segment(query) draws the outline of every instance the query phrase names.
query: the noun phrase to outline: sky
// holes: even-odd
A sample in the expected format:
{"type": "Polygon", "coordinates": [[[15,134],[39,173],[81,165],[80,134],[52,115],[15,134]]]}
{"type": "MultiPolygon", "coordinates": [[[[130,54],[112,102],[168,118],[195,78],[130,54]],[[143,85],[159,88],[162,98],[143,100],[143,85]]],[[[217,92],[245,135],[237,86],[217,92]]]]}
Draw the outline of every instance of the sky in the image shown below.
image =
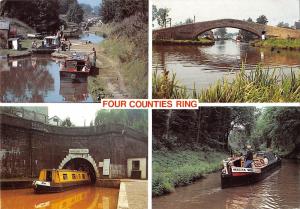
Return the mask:
{"type": "Polygon", "coordinates": [[[101,1],[102,0],[78,0],[79,3],[91,4],[89,5],[93,6],[99,6],[101,1]]]}
{"type": "Polygon", "coordinates": [[[242,20],[251,17],[254,21],[259,16],[263,14],[266,15],[269,21],[268,25],[276,25],[281,21],[289,23],[289,25],[294,25],[295,21],[299,20],[299,0],[183,0],[152,0],[153,4],[157,6],[157,8],[170,8],[171,10],[168,17],[171,17],[173,23],[180,22],[180,21],[184,22],[188,18],[193,18],[194,14],[196,17],[196,21],[204,21],[220,19],[227,18],[238,19],[242,20]]]}
{"type": "Polygon", "coordinates": [[[49,118],[56,116],[63,120],[68,117],[70,117],[72,123],[76,125],[77,126],[84,126],[84,121],[86,121],[86,126],[90,126],[89,125],[92,120],[94,121],[95,115],[98,110],[100,110],[99,104],[49,104],[48,107],[48,112],[49,118]]]}

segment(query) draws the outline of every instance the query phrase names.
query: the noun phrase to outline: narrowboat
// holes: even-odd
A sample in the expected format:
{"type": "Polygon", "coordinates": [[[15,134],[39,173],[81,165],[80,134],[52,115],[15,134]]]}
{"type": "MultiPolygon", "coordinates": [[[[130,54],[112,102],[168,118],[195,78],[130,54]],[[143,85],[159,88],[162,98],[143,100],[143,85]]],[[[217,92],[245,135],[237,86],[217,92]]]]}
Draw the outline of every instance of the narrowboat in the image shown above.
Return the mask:
{"type": "Polygon", "coordinates": [[[60,70],[60,78],[62,82],[70,82],[74,83],[83,82],[87,82],[87,77],[89,76],[91,69],[91,64],[88,55],[78,55],[76,54],[71,57],[66,59],[64,63],[64,64],[61,65],[60,70]]]}
{"type": "Polygon", "coordinates": [[[33,53],[42,54],[50,54],[57,50],[60,46],[60,41],[58,37],[56,36],[48,36],[44,38],[42,42],[42,45],[37,48],[33,48],[32,51],[33,53]]]}
{"type": "Polygon", "coordinates": [[[224,167],[221,174],[221,187],[224,188],[240,186],[250,185],[262,180],[274,172],[278,168],[280,167],[281,163],[281,159],[277,155],[270,152],[260,152],[255,154],[250,168],[245,168],[244,165],[245,161],[243,156],[241,157],[228,158],[227,160],[223,160],[223,165],[224,167]]]}
{"type": "Polygon", "coordinates": [[[37,193],[49,193],[60,192],[74,188],[79,186],[86,185],[91,183],[90,177],[87,172],[83,171],[70,170],[60,169],[44,169],[40,171],[39,178],[38,180],[33,181],[33,188],[36,194],[37,193]]]}

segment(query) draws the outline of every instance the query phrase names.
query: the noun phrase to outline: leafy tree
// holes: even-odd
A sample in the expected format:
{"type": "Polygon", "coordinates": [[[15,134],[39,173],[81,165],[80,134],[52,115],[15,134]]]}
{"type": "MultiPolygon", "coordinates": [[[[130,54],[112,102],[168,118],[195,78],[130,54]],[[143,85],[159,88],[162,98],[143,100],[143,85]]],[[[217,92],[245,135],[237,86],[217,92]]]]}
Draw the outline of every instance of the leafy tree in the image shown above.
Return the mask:
{"type": "Polygon", "coordinates": [[[185,21],[185,24],[189,24],[194,23],[193,19],[189,18],[188,17],[185,21]]]}
{"type": "Polygon", "coordinates": [[[169,16],[169,12],[171,11],[167,8],[159,8],[157,12],[157,16],[156,16],[158,24],[159,25],[162,27],[166,27],[167,19],[169,16]]]}
{"type": "Polygon", "coordinates": [[[93,8],[88,4],[87,4],[81,3],[83,4],[79,4],[82,9],[83,10],[85,15],[87,15],[87,16],[92,14],[93,12],[93,8]]]}
{"type": "MultiPolygon", "coordinates": [[[[256,37],[257,36],[252,33],[244,30],[240,30],[239,33],[239,34],[242,38],[242,40],[246,41],[250,41],[255,39],[256,37]]],[[[254,23],[252,19],[252,18],[249,17],[246,21],[252,23],[254,23]]]]}
{"type": "Polygon", "coordinates": [[[70,117],[67,117],[64,121],[63,119],[61,126],[66,127],[71,127],[76,126],[71,122],[70,117]]]}
{"type": "Polygon", "coordinates": [[[225,37],[227,33],[227,32],[226,28],[218,28],[216,32],[215,31],[215,35],[219,36],[217,37],[225,38],[225,37]]]}
{"type": "MultiPolygon", "coordinates": [[[[102,17],[102,21],[103,23],[107,23],[115,21],[115,22],[119,22],[126,18],[136,14],[141,13],[143,17],[149,16],[148,15],[148,1],[146,0],[103,0],[101,4],[100,11],[100,16],[102,17]]],[[[143,19],[143,21],[148,21],[144,19],[143,19]]]]}
{"type": "Polygon", "coordinates": [[[76,4],[78,4],[77,0],[59,0],[59,14],[66,14],[68,11],[71,5],[76,4]]]}
{"type": "Polygon", "coordinates": [[[82,22],[83,18],[84,11],[83,10],[79,4],[75,3],[71,5],[67,13],[67,20],[70,22],[78,23],[82,22]]]}
{"type": "Polygon", "coordinates": [[[35,29],[39,32],[55,32],[59,28],[60,22],[58,11],[59,5],[57,0],[50,0],[28,1],[14,1],[8,0],[4,6],[3,10],[7,17],[16,18],[24,22],[35,29]]]}
{"type": "Polygon", "coordinates": [[[101,126],[105,124],[122,124],[124,125],[143,132],[147,134],[148,126],[148,118],[147,111],[135,110],[101,110],[96,113],[95,121],[94,122],[95,126],[101,126]]]}
{"type": "Polygon", "coordinates": [[[158,10],[156,5],[152,5],[152,22],[154,22],[157,18],[157,14],[158,10]]]}
{"type": "Polygon", "coordinates": [[[259,16],[256,20],[256,23],[260,24],[264,24],[265,26],[268,22],[268,20],[266,16],[264,15],[259,16]]]}
{"type": "Polygon", "coordinates": [[[277,24],[277,27],[288,28],[289,28],[289,23],[287,23],[281,22],[277,24]]]}

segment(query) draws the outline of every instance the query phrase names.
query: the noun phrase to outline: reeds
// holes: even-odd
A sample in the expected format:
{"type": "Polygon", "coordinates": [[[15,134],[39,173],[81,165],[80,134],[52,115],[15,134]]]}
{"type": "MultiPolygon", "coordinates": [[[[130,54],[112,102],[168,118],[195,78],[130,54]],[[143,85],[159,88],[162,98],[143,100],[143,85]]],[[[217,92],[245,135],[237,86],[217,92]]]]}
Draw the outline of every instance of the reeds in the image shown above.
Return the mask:
{"type": "Polygon", "coordinates": [[[181,85],[178,85],[175,74],[173,74],[171,80],[168,75],[164,73],[160,76],[155,72],[153,76],[153,98],[170,98],[174,99],[185,98],[197,98],[201,102],[208,102],[213,103],[217,102],[228,103],[261,102],[300,102],[300,75],[291,70],[291,74],[287,75],[283,73],[278,69],[265,69],[261,66],[258,66],[254,69],[250,71],[246,71],[244,66],[242,66],[240,71],[237,73],[235,78],[231,82],[226,78],[219,80],[208,88],[207,89],[203,89],[198,92],[193,88],[192,93],[188,94],[185,87],[181,85]],[[182,91],[178,89],[184,89],[183,93],[182,91]]]}

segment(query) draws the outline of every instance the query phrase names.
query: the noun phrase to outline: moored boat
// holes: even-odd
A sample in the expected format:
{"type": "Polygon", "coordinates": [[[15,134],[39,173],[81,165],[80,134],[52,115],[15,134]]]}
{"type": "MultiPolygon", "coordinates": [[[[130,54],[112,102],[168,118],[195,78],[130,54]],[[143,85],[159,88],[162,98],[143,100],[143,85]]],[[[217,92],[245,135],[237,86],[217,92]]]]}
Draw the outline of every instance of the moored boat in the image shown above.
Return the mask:
{"type": "Polygon", "coordinates": [[[66,82],[87,82],[87,78],[90,73],[91,69],[91,64],[89,58],[89,56],[85,55],[75,55],[70,58],[66,59],[63,65],[61,65],[60,72],[60,77],[61,81],[66,82]]]}
{"type": "Polygon", "coordinates": [[[253,161],[250,168],[245,168],[244,166],[245,162],[243,157],[230,158],[226,160],[223,160],[224,167],[221,174],[221,187],[224,188],[239,186],[250,185],[262,180],[274,172],[281,164],[281,159],[276,155],[271,152],[260,152],[254,155],[253,161]]]}
{"type": "Polygon", "coordinates": [[[58,37],[56,36],[49,36],[45,37],[42,43],[42,45],[36,48],[32,48],[32,52],[38,54],[50,54],[52,53],[60,47],[60,41],[58,37]]]}
{"type": "Polygon", "coordinates": [[[44,169],[40,171],[39,179],[35,181],[33,181],[33,188],[36,193],[49,193],[60,192],[74,188],[80,186],[90,184],[91,182],[90,178],[87,172],[83,171],[70,170],[60,169],[44,169]]]}

